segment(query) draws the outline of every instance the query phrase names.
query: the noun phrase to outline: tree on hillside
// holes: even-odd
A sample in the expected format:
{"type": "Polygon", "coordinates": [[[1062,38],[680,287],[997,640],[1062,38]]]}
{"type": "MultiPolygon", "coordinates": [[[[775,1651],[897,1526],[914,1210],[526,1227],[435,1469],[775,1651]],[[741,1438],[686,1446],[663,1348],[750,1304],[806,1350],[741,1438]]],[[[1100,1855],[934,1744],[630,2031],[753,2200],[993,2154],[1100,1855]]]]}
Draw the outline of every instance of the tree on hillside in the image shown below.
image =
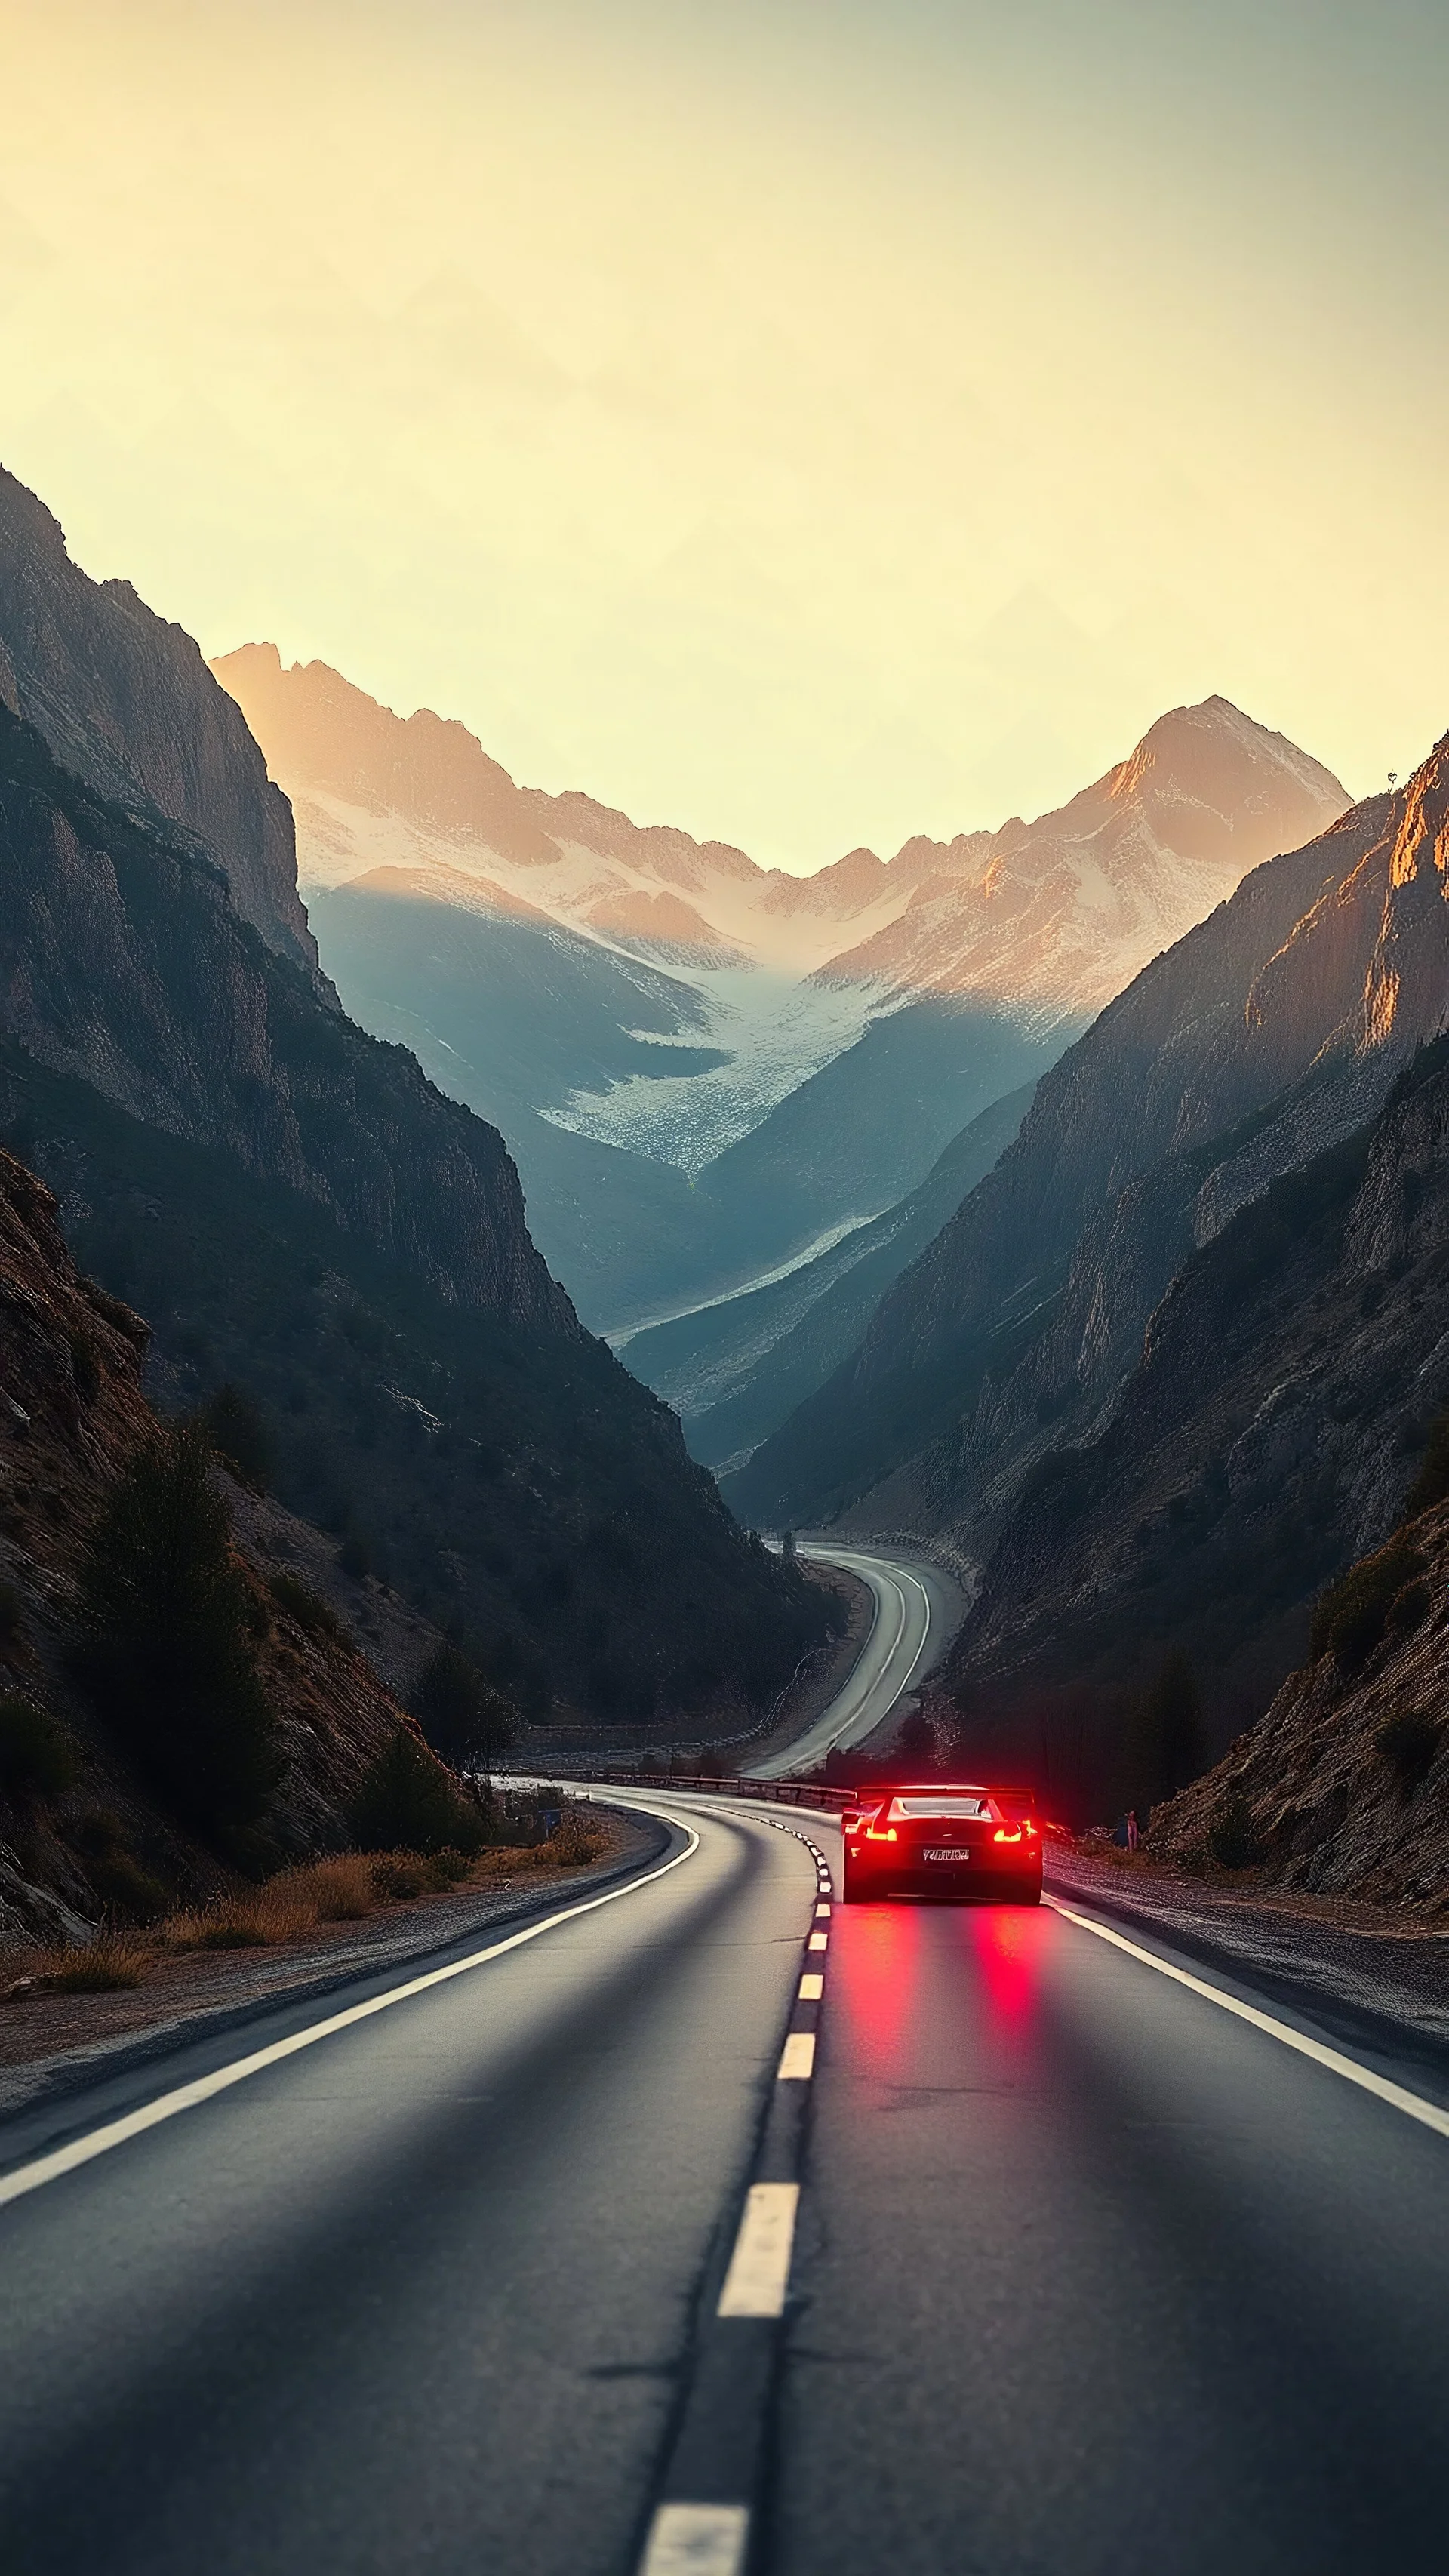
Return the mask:
{"type": "Polygon", "coordinates": [[[1141,1813],[1175,1794],[1200,1772],[1204,1760],[1201,1706],[1193,1674],[1185,1655],[1178,1651],[1170,1653],[1131,1713],[1127,1730],[1128,1794],[1141,1813]]]}
{"type": "Polygon", "coordinates": [[[445,1641],[425,1660],[414,1685],[409,1705],[430,1745],[458,1771],[476,1768],[488,1773],[495,1757],[515,1741],[517,1713],[509,1702],[491,1686],[457,1646],[445,1641]]]}
{"type": "Polygon", "coordinates": [[[481,1811],[463,1794],[436,1758],[401,1724],[390,1741],[364,1774],[348,1814],[357,1847],[364,1850],[406,1850],[428,1855],[448,1849],[476,1853],[486,1837],[481,1811]]]}
{"type": "Polygon", "coordinates": [[[274,1470],[273,1445],[259,1406],[244,1389],[228,1381],[217,1390],[203,1412],[202,1423],[214,1452],[241,1482],[260,1494],[267,1492],[274,1470]]]}
{"type": "Polygon", "coordinates": [[[247,1589],[232,1551],[229,1515],[210,1475],[212,1452],[204,1429],[195,1422],[159,1425],[120,1478],[96,1524],[82,1573],[82,1672],[100,1714],[163,1803],[189,1824],[227,1846],[240,1847],[261,1814],[280,1771],[276,1733],[248,1642],[247,1589]]]}

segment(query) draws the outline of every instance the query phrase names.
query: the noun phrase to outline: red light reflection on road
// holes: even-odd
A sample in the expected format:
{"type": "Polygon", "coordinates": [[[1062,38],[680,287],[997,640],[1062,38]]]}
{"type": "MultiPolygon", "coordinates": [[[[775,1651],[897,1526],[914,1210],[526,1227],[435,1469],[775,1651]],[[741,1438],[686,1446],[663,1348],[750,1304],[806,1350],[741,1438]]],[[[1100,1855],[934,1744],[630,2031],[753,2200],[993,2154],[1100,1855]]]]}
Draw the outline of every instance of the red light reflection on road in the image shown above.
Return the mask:
{"type": "Polygon", "coordinates": [[[832,1946],[831,2007],[846,2023],[850,2050],[861,2072],[886,2084],[909,2079],[921,1973],[922,1936],[919,1915],[912,1906],[882,1902],[863,1906],[843,1919],[837,1913],[837,1934],[832,1946]]]}
{"type": "Polygon", "coordinates": [[[1042,1918],[1035,1910],[992,1907],[962,1918],[975,1955],[983,1998],[1000,2034],[1024,2037],[1034,2024],[1038,2000],[1042,1918]]]}

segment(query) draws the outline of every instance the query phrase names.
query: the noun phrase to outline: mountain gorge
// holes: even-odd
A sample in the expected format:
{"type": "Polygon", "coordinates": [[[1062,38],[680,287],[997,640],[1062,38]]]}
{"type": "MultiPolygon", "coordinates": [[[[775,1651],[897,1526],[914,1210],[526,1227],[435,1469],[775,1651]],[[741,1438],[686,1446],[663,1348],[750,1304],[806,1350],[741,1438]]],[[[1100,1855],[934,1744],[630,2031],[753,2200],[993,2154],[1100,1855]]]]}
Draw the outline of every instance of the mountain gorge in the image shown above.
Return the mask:
{"type": "Polygon", "coordinates": [[[681,1411],[696,1455],[722,1465],[768,1437],[836,1365],[890,1281],[950,1210],[948,1173],[976,1180],[983,1137],[1010,1135],[996,1109],[1035,1080],[1144,959],[1235,886],[1245,869],[1337,815],[1348,799],[1327,771],[1220,700],[1162,718],[1134,753],[1059,813],[942,843],[916,837],[887,862],[864,848],[803,880],[677,831],[641,827],[585,797],[519,789],[463,728],[424,712],[399,719],[320,664],[285,669],[274,647],[257,645],[217,662],[297,808],[302,876],[329,972],[363,1024],[411,1045],[438,1084],[498,1122],[519,1160],[533,1230],[581,1309],[681,1411]]]}
{"type": "Polygon", "coordinates": [[[1227,904],[1144,972],[1041,1083],[1017,1141],[887,1298],[845,1369],[733,1483],[758,1509],[767,1476],[782,1508],[841,1507],[850,1525],[924,1529],[986,1569],[946,1677],[954,1708],[974,1739],[1023,1758],[1066,1729],[1100,1787],[1133,1693],[1169,1653],[1191,1656],[1215,1743],[1260,1712],[1298,1651],[1315,1591],[1388,1531],[1449,1378],[1442,1233],[1442,1030],[1449,1012],[1449,743],[1442,743],[1403,789],[1356,807],[1323,836],[1255,872],[1227,904]]]}
{"type": "MultiPolygon", "coordinates": [[[[0,709],[0,1132],[58,1191],[71,1238],[109,1292],[140,1306],[154,1323],[153,1385],[172,1407],[204,1401],[225,1381],[240,1381],[268,1418],[280,1491],[444,1625],[456,1626],[491,1673],[531,1712],[742,1712],[766,1703],[830,1623],[820,1592],[744,1538],[684,1449],[675,1420],[580,1325],[528,1235],[516,1170],[497,1132],[429,1084],[413,1057],[350,1023],[305,950],[247,918],[232,893],[226,798],[290,818],[235,710],[200,661],[174,649],[222,744],[241,728],[239,780],[213,779],[213,841],[158,808],[160,777],[121,804],[61,763],[37,724],[0,709]]],[[[50,668],[49,727],[70,748],[108,735],[113,698],[87,699],[87,669],[110,666],[111,592],[76,573],[67,586],[72,652],[50,668]],[[93,590],[97,631],[87,648],[80,617],[93,590]]],[[[29,668],[28,589],[0,592],[0,635],[16,675],[29,668]]],[[[149,613],[127,593],[125,618],[144,643],[149,613]]]]}

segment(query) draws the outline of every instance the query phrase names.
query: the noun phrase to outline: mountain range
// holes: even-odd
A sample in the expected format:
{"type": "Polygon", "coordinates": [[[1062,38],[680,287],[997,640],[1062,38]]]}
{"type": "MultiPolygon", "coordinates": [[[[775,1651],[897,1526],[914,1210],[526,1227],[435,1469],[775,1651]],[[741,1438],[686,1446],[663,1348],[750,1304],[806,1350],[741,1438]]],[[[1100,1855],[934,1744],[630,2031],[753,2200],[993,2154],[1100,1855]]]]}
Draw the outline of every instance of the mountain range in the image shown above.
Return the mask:
{"type": "Polygon", "coordinates": [[[1340,813],[1347,794],[1325,769],[1218,698],[1160,718],[1131,755],[1057,813],[942,843],[918,835],[887,860],[860,848],[808,879],[758,867],[740,850],[632,821],[588,798],[520,788],[464,728],[425,711],[401,719],[320,663],[286,668],[272,645],[251,645],[215,663],[295,805],[302,881],[328,973],[363,1024],[412,1046],[437,1083],[498,1122],[519,1162],[534,1232],[583,1313],[680,1412],[693,1453],[714,1467],[737,1463],[831,1374],[889,1285],[1014,1132],[1029,1086],[1140,965],[1235,886],[1249,867],[1340,813]]]}

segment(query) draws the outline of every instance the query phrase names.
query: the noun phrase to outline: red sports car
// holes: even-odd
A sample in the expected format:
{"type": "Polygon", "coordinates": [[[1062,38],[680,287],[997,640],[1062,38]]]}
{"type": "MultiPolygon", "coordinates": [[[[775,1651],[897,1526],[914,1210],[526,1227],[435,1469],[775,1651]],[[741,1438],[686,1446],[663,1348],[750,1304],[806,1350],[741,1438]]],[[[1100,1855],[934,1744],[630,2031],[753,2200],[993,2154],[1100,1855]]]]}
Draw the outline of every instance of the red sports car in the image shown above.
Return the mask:
{"type": "Polygon", "coordinates": [[[843,1851],[840,1902],[853,1904],[895,1894],[1039,1904],[1042,1884],[1041,1841],[1029,1792],[993,1791],[975,1784],[934,1783],[903,1786],[862,1799],[842,1817],[843,1851]]]}

